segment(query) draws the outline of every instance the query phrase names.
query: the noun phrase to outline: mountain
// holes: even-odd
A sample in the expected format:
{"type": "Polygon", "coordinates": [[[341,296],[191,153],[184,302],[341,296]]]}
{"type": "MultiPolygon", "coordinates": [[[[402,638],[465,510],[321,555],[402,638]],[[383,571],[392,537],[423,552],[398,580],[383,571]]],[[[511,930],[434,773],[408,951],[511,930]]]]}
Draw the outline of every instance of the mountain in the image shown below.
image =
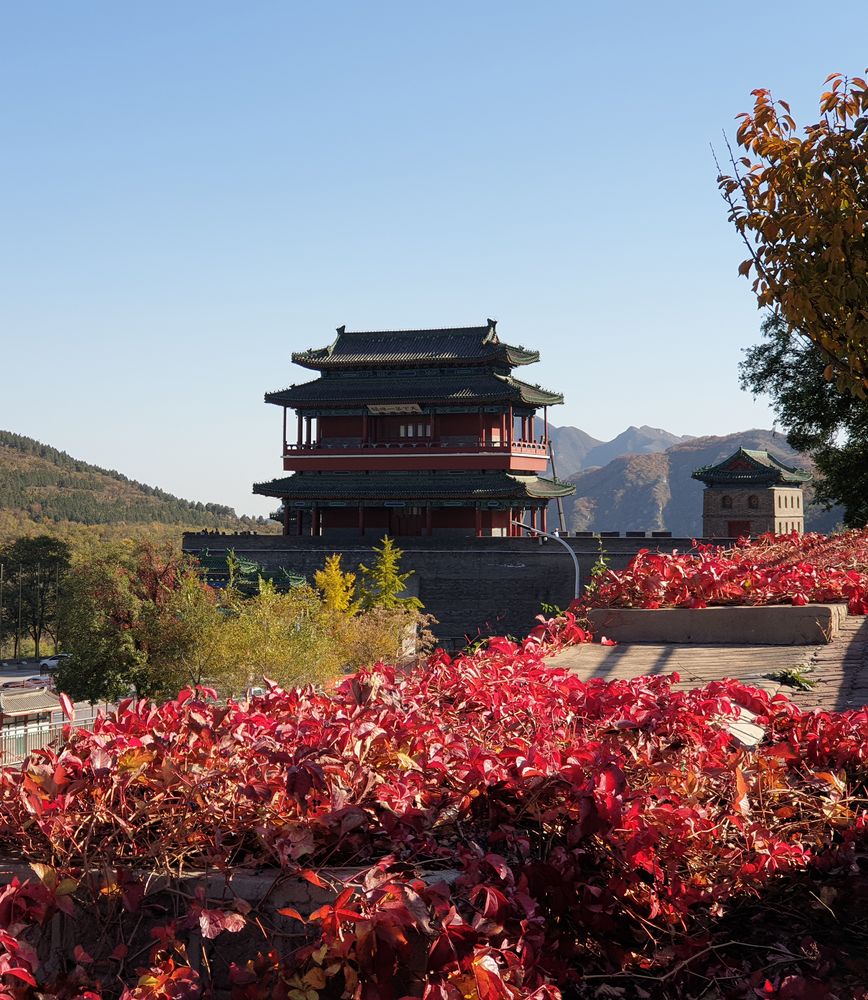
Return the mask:
{"type": "Polygon", "coordinates": [[[678,436],[664,430],[643,425],[642,427],[631,426],[609,442],[602,443],[585,454],[584,467],[604,466],[617,457],[628,454],[651,454],[665,451],[672,446],[692,439],[687,436],[678,436]]]}
{"type": "MultiPolygon", "coordinates": [[[[640,427],[631,426],[610,441],[605,442],[594,438],[581,429],[570,426],[549,426],[549,434],[555,456],[558,478],[566,479],[582,470],[605,465],[620,456],[628,454],[646,454],[664,451],[671,446],[691,439],[687,436],[679,436],[664,430],[644,425],[640,427]]],[[[536,419],[536,433],[539,437],[543,431],[542,420],[536,419]]]]}
{"type": "Polygon", "coordinates": [[[164,491],[135,481],[115,471],[94,466],[28,437],[0,430],[0,544],[22,535],[30,535],[44,531],[75,538],[98,537],[104,540],[139,536],[180,537],[181,531],[206,528],[227,531],[253,530],[270,533],[281,530],[275,522],[260,518],[238,517],[233,509],[223,505],[182,500],[164,491]]]}
{"type": "MultiPolygon", "coordinates": [[[[669,530],[676,536],[695,537],[702,533],[702,484],[691,478],[691,473],[699,467],[719,462],[741,447],[770,451],[784,463],[812,470],[812,463],[808,457],[792,450],[784,435],[762,429],[754,429],[719,437],[704,437],[682,440],[661,452],[621,455],[602,467],[579,472],[568,478],[576,485],[576,494],[563,500],[566,525],[570,530],[669,530]]],[[[822,531],[832,530],[841,520],[840,510],[825,512],[808,504],[806,508],[806,529],[822,531]]]]}
{"type": "MultiPolygon", "coordinates": [[[[605,444],[580,429],[572,426],[557,427],[549,425],[549,435],[557,466],[558,478],[565,479],[582,469],[588,467],[584,457],[596,448],[600,447],[605,444]]],[[[536,430],[538,437],[542,432],[541,420],[536,430]]]]}

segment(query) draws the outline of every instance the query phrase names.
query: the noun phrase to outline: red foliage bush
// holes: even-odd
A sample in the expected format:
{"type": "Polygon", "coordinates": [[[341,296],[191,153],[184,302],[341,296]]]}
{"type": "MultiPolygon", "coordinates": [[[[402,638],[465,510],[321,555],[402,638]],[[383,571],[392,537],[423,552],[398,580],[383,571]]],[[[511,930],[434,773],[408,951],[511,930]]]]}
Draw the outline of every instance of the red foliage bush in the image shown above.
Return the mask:
{"type": "MultiPolygon", "coordinates": [[[[717,933],[722,920],[785,886],[830,884],[844,873],[858,899],[868,771],[868,712],[805,714],[785,699],[725,681],[691,692],[674,691],[669,677],[587,682],[543,664],[549,646],[584,638],[572,615],[540,625],[522,644],[492,639],[485,650],[453,659],[441,652],[406,676],[382,665],[344,681],[334,694],[273,689],[250,704],[219,704],[208,690],[186,691],[166,705],[126,702],[89,732],[74,730],[61,748],[44,750],[0,776],[0,841],[8,852],[37,863],[38,882],[9,882],[0,897],[0,997],[185,998],[222,987],[239,1000],[426,997],[430,1000],[545,1000],[566,991],[589,996],[629,975],[642,996],[685,996],[701,978],[720,977],[732,996],[819,997],[841,943],[779,935],[761,952],[761,928],[737,951],[717,933]],[[325,866],[355,866],[359,871],[313,914],[268,913],[265,901],[223,898],[185,891],[182,873],[190,867],[228,872],[240,865],[266,867],[322,884],[325,866]],[[72,913],[91,914],[103,931],[52,966],[35,946],[42,931],[72,913]],[[751,751],[734,742],[725,725],[743,705],[758,713],[769,739],[751,751]],[[230,968],[220,956],[229,937],[248,949],[230,968]],[[154,874],[174,877],[157,892],[154,874]]],[[[851,984],[860,973],[840,960],[836,974],[851,984]]]]}
{"type": "Polygon", "coordinates": [[[729,548],[699,544],[693,552],[662,553],[641,549],[624,571],[605,570],[593,591],[575,604],[573,611],[596,607],[626,607],[649,608],[674,607],[702,608],[711,605],[742,604],[756,605],[846,602],[852,615],[868,613],[868,528],[829,536],[818,534],[764,535],[729,548]]]}

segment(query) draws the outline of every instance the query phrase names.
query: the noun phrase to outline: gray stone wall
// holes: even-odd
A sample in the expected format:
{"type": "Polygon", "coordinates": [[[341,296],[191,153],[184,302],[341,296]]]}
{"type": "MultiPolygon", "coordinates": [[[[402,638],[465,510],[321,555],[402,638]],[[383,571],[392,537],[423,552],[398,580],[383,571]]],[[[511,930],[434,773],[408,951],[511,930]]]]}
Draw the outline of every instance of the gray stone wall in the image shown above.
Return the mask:
{"type": "MultiPolygon", "coordinates": [[[[446,647],[464,646],[467,637],[507,633],[522,637],[530,630],[543,602],[565,608],[573,597],[574,571],[572,559],[557,541],[526,538],[478,538],[465,536],[450,538],[396,538],[397,545],[403,550],[402,569],[414,571],[411,592],[418,595],[427,610],[439,620],[434,632],[446,647]]],[[[281,568],[310,580],[332,552],[340,552],[344,568],[355,571],[360,562],[369,562],[378,538],[333,539],[249,534],[233,535],[189,533],[184,536],[184,551],[194,554],[207,550],[214,557],[230,549],[274,572],[281,568]]],[[[694,540],[678,538],[605,537],[602,541],[612,569],[624,568],[640,547],[689,550],[694,540]]],[[[582,584],[587,583],[600,551],[595,537],[565,538],[579,560],[582,584]]]]}

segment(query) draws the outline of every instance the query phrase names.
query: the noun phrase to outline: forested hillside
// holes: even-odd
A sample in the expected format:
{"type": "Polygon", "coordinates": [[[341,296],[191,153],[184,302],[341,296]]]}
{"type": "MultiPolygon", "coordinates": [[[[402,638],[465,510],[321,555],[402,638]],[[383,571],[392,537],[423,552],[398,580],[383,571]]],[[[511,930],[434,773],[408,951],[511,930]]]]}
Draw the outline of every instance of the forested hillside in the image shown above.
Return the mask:
{"type": "Polygon", "coordinates": [[[252,530],[271,533],[280,530],[274,522],[259,518],[237,517],[233,508],[218,504],[188,501],[134,480],[118,472],[97,467],[28,437],[0,430],[0,543],[16,537],[48,531],[53,534],[76,537],[90,536],[104,540],[128,537],[180,537],[181,530],[203,528],[230,531],[252,530]]]}

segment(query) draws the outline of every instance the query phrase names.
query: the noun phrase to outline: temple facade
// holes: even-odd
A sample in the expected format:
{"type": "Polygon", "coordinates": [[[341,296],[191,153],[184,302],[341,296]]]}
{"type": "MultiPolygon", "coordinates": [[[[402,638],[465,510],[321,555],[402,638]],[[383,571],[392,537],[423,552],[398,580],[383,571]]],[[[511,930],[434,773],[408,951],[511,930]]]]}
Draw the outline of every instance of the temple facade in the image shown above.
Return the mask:
{"type": "Polygon", "coordinates": [[[433,330],[354,332],[341,327],[330,346],[292,354],[293,363],[318,373],[315,379],[264,395],[267,402],[281,408],[283,415],[283,470],[294,474],[254,485],[253,492],[281,500],[284,535],[377,536],[462,535],[507,537],[527,533],[512,522],[526,522],[532,531],[546,529],[546,508],[551,499],[571,494],[575,487],[544,476],[549,462],[548,407],[564,402],[561,395],[517,379],[512,370],[538,361],[539,353],[500,342],[494,320],[482,326],[433,330]]]}
{"type": "Polygon", "coordinates": [[[804,533],[804,504],[803,487],[812,477],[808,472],[785,465],[768,452],[741,448],[718,465],[699,468],[691,476],[707,485],[703,493],[703,533],[706,538],[733,538],[754,536],[764,533],[787,534],[793,531],[804,533]]]}

